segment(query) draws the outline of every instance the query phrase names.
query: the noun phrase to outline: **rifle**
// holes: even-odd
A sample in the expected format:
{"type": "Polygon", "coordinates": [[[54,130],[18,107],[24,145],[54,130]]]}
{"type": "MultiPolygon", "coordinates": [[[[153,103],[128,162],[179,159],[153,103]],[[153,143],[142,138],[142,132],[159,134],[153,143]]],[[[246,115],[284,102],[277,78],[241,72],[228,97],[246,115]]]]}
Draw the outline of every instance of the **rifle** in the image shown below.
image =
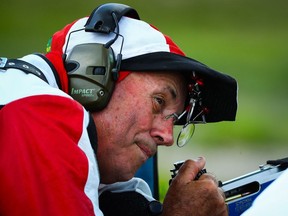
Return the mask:
{"type": "MultiPolygon", "coordinates": [[[[223,190],[226,197],[225,201],[228,208],[229,216],[239,216],[250,207],[258,195],[262,193],[264,189],[268,186],[288,168],[288,158],[282,158],[284,159],[272,160],[268,160],[265,165],[260,165],[258,170],[249,173],[233,179],[223,182],[219,181],[219,185],[223,190]]],[[[179,169],[185,161],[180,161],[175,163],[174,164],[174,169],[169,171],[173,172],[172,173],[169,183],[170,184],[172,179],[177,175],[179,169]]],[[[206,173],[206,169],[202,169],[198,174],[196,178],[197,180],[202,174],[206,173]]]]}
{"type": "Polygon", "coordinates": [[[226,198],[225,202],[226,202],[228,208],[229,216],[239,216],[251,206],[256,197],[260,195],[267,187],[287,169],[288,165],[288,158],[282,158],[284,159],[272,160],[268,160],[265,165],[260,165],[258,170],[252,172],[222,183],[220,180],[219,185],[224,191],[226,198]]]}

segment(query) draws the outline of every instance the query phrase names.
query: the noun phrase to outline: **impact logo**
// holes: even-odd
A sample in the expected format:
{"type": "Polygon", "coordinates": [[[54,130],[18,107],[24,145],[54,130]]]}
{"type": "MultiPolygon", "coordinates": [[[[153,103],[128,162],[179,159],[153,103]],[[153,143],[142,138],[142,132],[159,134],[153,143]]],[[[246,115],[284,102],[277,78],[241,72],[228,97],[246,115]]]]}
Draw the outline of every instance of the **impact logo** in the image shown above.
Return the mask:
{"type": "Polygon", "coordinates": [[[80,95],[82,97],[94,97],[94,92],[95,94],[96,89],[92,88],[94,89],[85,89],[87,88],[78,89],[72,88],[71,93],[73,95],[80,95]]]}

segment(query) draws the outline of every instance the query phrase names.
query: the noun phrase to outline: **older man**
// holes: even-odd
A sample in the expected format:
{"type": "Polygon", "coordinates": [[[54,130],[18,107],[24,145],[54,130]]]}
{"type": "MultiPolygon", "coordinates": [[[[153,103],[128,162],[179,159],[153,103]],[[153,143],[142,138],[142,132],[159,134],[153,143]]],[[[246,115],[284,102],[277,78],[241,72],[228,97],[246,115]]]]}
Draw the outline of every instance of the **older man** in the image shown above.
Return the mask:
{"type": "Polygon", "coordinates": [[[0,167],[2,175],[0,179],[0,192],[3,196],[0,202],[0,215],[101,215],[160,215],[227,215],[223,192],[218,187],[216,180],[210,174],[204,174],[195,180],[197,174],[205,165],[205,159],[201,157],[195,160],[186,161],[172,182],[163,204],[163,208],[156,210],[150,207],[154,200],[146,184],[140,179],[132,177],[145,161],[156,153],[158,146],[164,145],[169,146],[173,144],[173,124],[185,124],[177,141],[178,145],[184,145],[191,136],[191,124],[202,122],[215,122],[225,120],[234,120],[237,107],[236,97],[237,85],[233,78],[215,71],[200,63],[187,57],[171,39],[140,19],[136,11],[128,6],[119,4],[105,4],[95,9],[89,17],[77,20],[53,35],[49,45],[47,54],[31,54],[19,59],[0,58],[0,89],[1,93],[0,134],[0,167]],[[107,196],[102,203],[110,209],[99,207],[99,194],[107,196]],[[114,203],[121,203],[122,207],[121,211],[114,203]]]}

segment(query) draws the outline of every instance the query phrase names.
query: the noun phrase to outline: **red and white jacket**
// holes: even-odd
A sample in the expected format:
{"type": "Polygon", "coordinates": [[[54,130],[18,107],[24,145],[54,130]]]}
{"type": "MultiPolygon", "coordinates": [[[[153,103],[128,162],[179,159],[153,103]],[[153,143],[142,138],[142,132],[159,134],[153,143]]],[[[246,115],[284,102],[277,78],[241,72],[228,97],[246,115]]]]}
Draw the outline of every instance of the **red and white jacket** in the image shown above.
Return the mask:
{"type": "Polygon", "coordinates": [[[51,68],[44,59],[36,55],[28,55],[21,59],[32,63],[41,70],[48,80],[49,84],[32,74],[28,74],[16,69],[0,70],[0,105],[5,105],[0,112],[0,193],[2,197],[0,201],[0,215],[98,215],[102,215],[98,205],[99,172],[95,154],[90,141],[87,130],[89,123],[89,115],[82,106],[63,91],[59,89],[51,68]]]}

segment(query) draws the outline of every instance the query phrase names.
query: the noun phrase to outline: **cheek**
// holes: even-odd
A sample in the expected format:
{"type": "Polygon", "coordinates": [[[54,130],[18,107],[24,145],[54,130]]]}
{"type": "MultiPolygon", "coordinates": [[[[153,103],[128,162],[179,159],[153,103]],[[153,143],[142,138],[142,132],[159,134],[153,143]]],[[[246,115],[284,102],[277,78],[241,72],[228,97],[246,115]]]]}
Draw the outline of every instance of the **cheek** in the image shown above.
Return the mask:
{"type": "Polygon", "coordinates": [[[144,130],[148,130],[151,125],[153,121],[154,115],[152,114],[152,110],[147,107],[148,106],[147,103],[135,102],[137,103],[131,104],[131,106],[125,112],[123,115],[123,118],[121,124],[123,125],[120,127],[129,127],[128,129],[133,131],[137,133],[138,132],[144,130]]]}

